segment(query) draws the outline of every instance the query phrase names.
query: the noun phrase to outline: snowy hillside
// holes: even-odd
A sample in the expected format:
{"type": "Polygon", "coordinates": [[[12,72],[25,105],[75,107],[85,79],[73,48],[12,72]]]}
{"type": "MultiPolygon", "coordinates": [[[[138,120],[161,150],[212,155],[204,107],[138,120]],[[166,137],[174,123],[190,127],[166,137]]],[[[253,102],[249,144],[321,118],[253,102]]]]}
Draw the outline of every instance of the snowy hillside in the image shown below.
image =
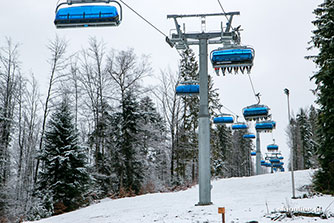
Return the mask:
{"type": "MultiPolygon", "coordinates": [[[[298,210],[322,208],[324,211],[334,199],[334,198],[329,196],[315,197],[307,199],[290,199],[291,195],[291,176],[290,172],[284,172],[250,177],[223,179],[224,180],[213,181],[212,200],[214,204],[210,206],[194,206],[198,201],[198,186],[185,191],[170,193],[150,194],[131,198],[117,199],[119,200],[104,199],[100,203],[69,213],[38,221],[38,223],[134,223],[139,222],[148,223],[155,222],[178,223],[205,223],[203,222],[215,223],[222,222],[221,217],[217,212],[218,207],[226,207],[226,222],[246,222],[250,221],[271,222],[269,218],[263,217],[267,212],[267,206],[270,212],[276,209],[293,208],[298,210]]],[[[296,171],[295,175],[296,181],[296,188],[309,184],[313,171],[307,170],[305,171],[296,171]]],[[[293,219],[289,218],[285,218],[280,222],[294,222],[298,223],[307,222],[332,222],[329,220],[321,220],[320,218],[298,217],[293,219]]],[[[307,192],[302,191],[296,190],[296,197],[307,192]]],[[[334,212],[334,204],[329,207],[330,212],[334,212]]]]}

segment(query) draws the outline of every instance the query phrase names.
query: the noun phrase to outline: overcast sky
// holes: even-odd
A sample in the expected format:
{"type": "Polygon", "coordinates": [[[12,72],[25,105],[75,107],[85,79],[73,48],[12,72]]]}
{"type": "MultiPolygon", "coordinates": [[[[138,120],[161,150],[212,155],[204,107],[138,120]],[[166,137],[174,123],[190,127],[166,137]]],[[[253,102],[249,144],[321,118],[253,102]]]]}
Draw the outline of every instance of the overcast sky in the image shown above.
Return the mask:
{"type": "MultiPolygon", "coordinates": [[[[284,156],[288,158],[287,140],[285,132],[288,122],[286,97],[283,92],[284,87],[290,89],[291,107],[295,115],[301,107],[306,107],[314,103],[315,98],[309,90],[315,88],[314,83],[309,80],[316,68],[312,61],[305,60],[304,56],[315,53],[306,50],[314,28],[310,21],[314,20],[313,9],[323,1],[299,0],[220,0],[226,11],[240,11],[240,16],[236,16],[233,22],[234,27],[241,25],[243,30],[241,36],[243,44],[253,46],[256,54],[251,75],[256,91],[261,93],[261,103],[270,106],[273,118],[277,123],[277,128],[273,134],[261,134],[261,142],[262,152],[265,152],[266,145],[272,143],[272,137],[276,138],[276,142],[280,147],[284,156]]],[[[28,74],[32,71],[38,79],[42,89],[47,83],[49,76],[49,68],[46,61],[49,55],[46,45],[57,35],[64,37],[69,41],[69,52],[74,52],[86,47],[90,36],[105,40],[107,47],[122,50],[133,47],[137,55],[145,54],[150,56],[155,75],[159,75],[160,71],[169,68],[176,72],[179,58],[177,51],[166,44],[162,35],[149,26],[130,10],[123,6],[123,22],[118,28],[89,28],[56,30],[53,22],[57,0],[38,0],[32,1],[18,0],[16,1],[3,1],[0,10],[0,46],[4,46],[4,37],[11,37],[13,41],[21,44],[20,53],[24,73],[28,74]]],[[[217,0],[171,0],[167,1],[153,0],[123,0],[127,3],[160,29],[167,34],[175,27],[173,21],[166,18],[167,14],[220,13],[221,11],[217,0]]],[[[240,115],[243,107],[256,103],[247,75],[231,75],[217,77],[209,63],[209,71],[214,77],[215,86],[219,89],[221,103],[240,115]]],[[[201,31],[200,18],[193,18],[179,21],[186,24],[186,31],[201,31]]],[[[223,17],[207,21],[207,31],[220,30],[220,20],[226,23],[223,17]]],[[[209,51],[219,47],[219,45],[209,45],[209,51]]],[[[198,56],[198,47],[192,46],[198,56]]]]}

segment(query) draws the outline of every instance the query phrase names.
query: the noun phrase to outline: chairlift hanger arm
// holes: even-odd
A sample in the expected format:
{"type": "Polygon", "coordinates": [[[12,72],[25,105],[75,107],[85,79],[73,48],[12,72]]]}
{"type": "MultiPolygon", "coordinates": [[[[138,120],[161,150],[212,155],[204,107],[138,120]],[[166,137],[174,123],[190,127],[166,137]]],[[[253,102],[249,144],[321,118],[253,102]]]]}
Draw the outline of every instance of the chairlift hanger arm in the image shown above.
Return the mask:
{"type": "Polygon", "coordinates": [[[179,25],[177,20],[175,16],[173,19],[176,27],[177,34],[179,38],[182,38],[182,34],[183,34],[180,28],[180,25],[179,25]]]}
{"type": "Polygon", "coordinates": [[[233,15],[230,15],[230,19],[229,17],[227,25],[225,31],[226,32],[230,32],[232,25],[233,15]]]}

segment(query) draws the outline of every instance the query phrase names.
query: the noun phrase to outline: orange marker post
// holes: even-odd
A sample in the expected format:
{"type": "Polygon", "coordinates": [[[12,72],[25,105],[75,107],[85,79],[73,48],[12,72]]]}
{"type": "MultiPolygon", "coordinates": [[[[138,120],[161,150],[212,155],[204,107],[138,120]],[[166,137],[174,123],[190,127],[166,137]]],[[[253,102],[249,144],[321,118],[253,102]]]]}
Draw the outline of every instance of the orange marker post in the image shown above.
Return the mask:
{"type": "Polygon", "coordinates": [[[222,214],[222,223],[225,223],[225,207],[218,207],[218,213],[221,214],[222,214]]]}

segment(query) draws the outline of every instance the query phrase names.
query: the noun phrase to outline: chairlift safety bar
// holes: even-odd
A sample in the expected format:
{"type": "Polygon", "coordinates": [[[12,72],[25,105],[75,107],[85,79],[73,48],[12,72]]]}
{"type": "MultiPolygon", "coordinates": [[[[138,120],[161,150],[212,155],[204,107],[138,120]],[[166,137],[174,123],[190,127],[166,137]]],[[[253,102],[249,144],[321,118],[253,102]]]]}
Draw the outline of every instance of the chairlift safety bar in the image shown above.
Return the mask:
{"type": "Polygon", "coordinates": [[[67,4],[71,5],[72,4],[90,3],[104,3],[102,2],[107,3],[111,2],[109,1],[111,0],[67,0],[67,4]]]}

